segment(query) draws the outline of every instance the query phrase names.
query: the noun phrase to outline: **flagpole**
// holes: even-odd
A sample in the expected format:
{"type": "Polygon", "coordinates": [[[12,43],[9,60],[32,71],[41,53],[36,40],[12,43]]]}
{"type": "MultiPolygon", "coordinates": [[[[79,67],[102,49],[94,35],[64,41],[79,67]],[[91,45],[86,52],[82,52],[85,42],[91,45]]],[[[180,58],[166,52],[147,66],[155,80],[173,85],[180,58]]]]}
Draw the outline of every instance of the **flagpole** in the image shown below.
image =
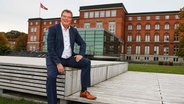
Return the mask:
{"type": "Polygon", "coordinates": [[[39,3],[39,18],[42,18],[40,16],[41,12],[41,8],[39,3]]]}

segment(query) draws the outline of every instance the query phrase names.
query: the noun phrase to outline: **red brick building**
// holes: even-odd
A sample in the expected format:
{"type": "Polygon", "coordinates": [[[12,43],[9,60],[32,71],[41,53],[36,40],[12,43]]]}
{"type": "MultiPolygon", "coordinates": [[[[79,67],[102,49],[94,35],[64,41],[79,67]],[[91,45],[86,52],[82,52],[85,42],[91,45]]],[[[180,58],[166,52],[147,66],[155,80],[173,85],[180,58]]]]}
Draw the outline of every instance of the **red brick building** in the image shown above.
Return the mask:
{"type": "MultiPolygon", "coordinates": [[[[123,43],[120,50],[121,56],[123,60],[149,62],[166,61],[170,61],[174,62],[179,63],[183,62],[182,58],[175,56],[178,50],[179,40],[180,39],[179,35],[174,33],[174,31],[180,23],[184,23],[184,20],[179,19],[178,14],[179,11],[165,11],[155,12],[133,13],[128,13],[126,9],[122,3],[117,3],[113,4],[96,5],[86,6],[81,6],[79,11],[80,15],[77,17],[73,17],[73,21],[72,25],[78,28],[103,28],[109,31],[118,37],[123,43]]],[[[60,22],[60,18],[51,18],[47,19],[37,18],[32,18],[28,20],[29,24],[28,29],[28,42],[27,51],[42,51],[44,42],[44,35],[47,31],[50,26],[60,22]]]]}

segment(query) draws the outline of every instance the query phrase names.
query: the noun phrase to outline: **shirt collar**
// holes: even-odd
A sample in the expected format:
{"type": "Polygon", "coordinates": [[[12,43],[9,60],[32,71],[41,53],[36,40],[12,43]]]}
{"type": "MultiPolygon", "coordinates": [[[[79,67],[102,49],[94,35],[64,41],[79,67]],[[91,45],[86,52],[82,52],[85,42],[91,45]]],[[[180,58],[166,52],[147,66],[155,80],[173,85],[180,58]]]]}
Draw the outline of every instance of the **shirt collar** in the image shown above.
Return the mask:
{"type": "MultiPolygon", "coordinates": [[[[62,30],[66,30],[63,25],[64,24],[60,23],[61,25],[62,30]]],[[[67,30],[70,29],[70,26],[69,26],[67,30]]]]}

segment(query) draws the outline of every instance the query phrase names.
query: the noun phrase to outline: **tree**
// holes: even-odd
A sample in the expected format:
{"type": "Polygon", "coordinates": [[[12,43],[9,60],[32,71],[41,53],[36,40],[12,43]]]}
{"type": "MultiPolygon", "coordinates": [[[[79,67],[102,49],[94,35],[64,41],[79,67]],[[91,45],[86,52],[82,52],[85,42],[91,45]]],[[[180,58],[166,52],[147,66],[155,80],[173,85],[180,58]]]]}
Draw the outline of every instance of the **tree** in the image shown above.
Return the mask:
{"type": "Polygon", "coordinates": [[[10,50],[9,45],[9,43],[7,39],[4,34],[0,34],[0,55],[2,55],[6,54],[7,51],[10,50]]]}
{"type": "MultiPolygon", "coordinates": [[[[179,34],[180,39],[179,44],[179,51],[177,53],[178,56],[184,57],[184,23],[180,23],[179,26],[175,31],[178,35],[179,34]]],[[[180,19],[184,19],[184,7],[180,9],[179,16],[180,19]]]]}
{"type": "Polygon", "coordinates": [[[27,42],[27,34],[22,34],[16,39],[15,46],[15,50],[18,51],[26,50],[27,42]]]}

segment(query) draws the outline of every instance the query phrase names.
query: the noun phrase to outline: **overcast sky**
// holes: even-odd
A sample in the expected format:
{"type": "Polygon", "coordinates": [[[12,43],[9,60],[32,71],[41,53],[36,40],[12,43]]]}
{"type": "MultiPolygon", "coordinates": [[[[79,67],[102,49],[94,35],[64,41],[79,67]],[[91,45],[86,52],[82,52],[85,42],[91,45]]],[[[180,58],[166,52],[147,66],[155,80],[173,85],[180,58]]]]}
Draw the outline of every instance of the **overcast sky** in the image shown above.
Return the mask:
{"type": "Polygon", "coordinates": [[[41,18],[55,18],[60,17],[60,14],[63,9],[69,9],[73,11],[74,16],[79,16],[79,8],[80,6],[97,5],[102,4],[119,3],[123,3],[128,13],[145,12],[167,11],[173,11],[180,10],[184,5],[184,0],[0,0],[0,32],[7,32],[13,30],[19,30],[17,31],[28,33],[28,19],[31,18],[35,18],[39,17],[39,14],[40,2],[46,7],[49,9],[47,11],[42,9],[40,14],[41,18]]]}

